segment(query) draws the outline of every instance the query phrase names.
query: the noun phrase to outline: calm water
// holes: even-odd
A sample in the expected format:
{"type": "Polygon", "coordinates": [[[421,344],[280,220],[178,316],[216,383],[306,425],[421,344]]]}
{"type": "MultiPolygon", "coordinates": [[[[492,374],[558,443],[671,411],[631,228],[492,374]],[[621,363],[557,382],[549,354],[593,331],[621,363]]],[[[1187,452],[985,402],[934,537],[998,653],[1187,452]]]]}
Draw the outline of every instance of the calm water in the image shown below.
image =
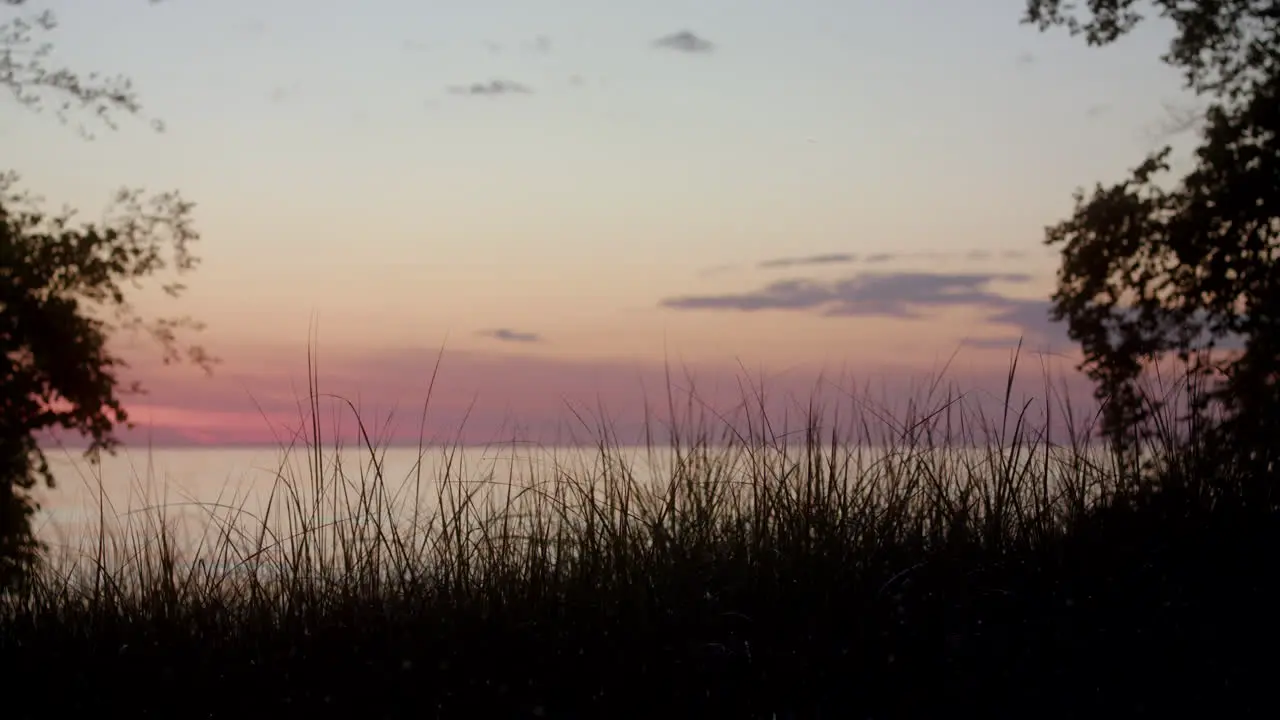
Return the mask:
{"type": "MultiPolygon", "coordinates": [[[[245,528],[260,528],[270,501],[275,522],[281,522],[285,483],[299,490],[311,517],[330,519],[352,516],[351,508],[332,503],[334,497],[356,497],[361,486],[369,487],[378,471],[367,451],[325,449],[319,458],[326,484],[318,493],[329,502],[311,506],[316,489],[311,468],[317,459],[303,450],[288,452],[268,447],[250,448],[123,450],[94,467],[75,451],[56,451],[49,453],[58,487],[39,493],[42,509],[37,522],[40,535],[54,546],[76,553],[96,537],[99,524],[112,528],[145,528],[155,521],[157,508],[182,531],[180,542],[198,542],[204,534],[233,517],[245,528]]],[[[437,507],[435,490],[443,476],[504,493],[507,486],[523,487],[564,474],[578,479],[600,475],[603,467],[599,452],[592,449],[553,449],[511,445],[500,447],[457,449],[390,448],[380,452],[377,459],[389,503],[399,517],[406,518],[415,506],[428,512],[437,507]]],[[[636,481],[649,484],[671,477],[671,451],[651,453],[643,448],[624,448],[613,453],[623,459],[636,481]]],[[[954,478],[983,472],[994,460],[983,451],[948,451],[922,461],[938,469],[941,462],[952,465],[938,474],[954,478]]],[[[865,469],[857,475],[883,474],[883,452],[859,448],[850,463],[865,469]]],[[[745,471],[746,455],[733,453],[739,469],[745,471]]]]}
{"type": "MultiPolygon", "coordinates": [[[[76,451],[56,451],[49,454],[57,488],[38,493],[42,507],[39,522],[42,536],[63,543],[97,524],[100,514],[123,523],[143,516],[145,511],[162,507],[167,517],[198,525],[207,520],[212,508],[233,508],[261,515],[275,490],[277,498],[286,483],[308,494],[316,490],[313,480],[316,457],[301,450],[286,452],[276,448],[207,448],[123,449],[94,466],[76,451]]],[[[558,469],[570,472],[598,464],[597,454],[588,449],[554,449],[509,446],[493,448],[434,449],[390,448],[378,452],[376,463],[367,451],[323,449],[318,460],[328,487],[321,492],[328,497],[334,496],[332,479],[339,476],[347,481],[346,494],[355,497],[360,484],[370,485],[379,474],[397,504],[413,503],[416,495],[431,495],[440,477],[477,482],[545,478],[558,469]]],[[[654,477],[643,448],[621,450],[639,480],[654,477]]]]}

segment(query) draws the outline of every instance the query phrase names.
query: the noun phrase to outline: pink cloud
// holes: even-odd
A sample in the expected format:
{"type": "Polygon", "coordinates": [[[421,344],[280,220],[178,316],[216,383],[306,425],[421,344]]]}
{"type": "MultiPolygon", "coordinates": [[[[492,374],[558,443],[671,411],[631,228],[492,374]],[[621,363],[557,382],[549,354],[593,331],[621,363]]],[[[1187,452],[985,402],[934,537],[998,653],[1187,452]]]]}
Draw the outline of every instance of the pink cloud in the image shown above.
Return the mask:
{"type": "MultiPolygon", "coordinates": [[[[359,433],[350,404],[359,410],[369,435],[377,444],[417,442],[483,444],[516,438],[548,444],[594,441],[604,421],[622,443],[642,440],[646,417],[662,425],[669,420],[668,380],[680,422],[696,425],[700,419],[719,432],[728,421],[741,430],[744,397],[756,412],[761,401],[772,422],[798,429],[811,402],[847,421],[855,415],[870,416],[881,406],[900,418],[912,398],[920,402],[916,410],[941,404],[947,389],[965,392],[966,407],[990,414],[1001,411],[1007,353],[966,351],[971,358],[986,358],[950,369],[931,398],[924,398],[937,373],[908,365],[823,372],[817,367],[796,367],[780,373],[728,367],[669,368],[639,361],[572,359],[446,350],[424,419],[422,415],[439,350],[411,348],[360,352],[326,352],[322,346],[318,354],[321,427],[327,440],[337,433],[345,444],[357,440],[359,433]],[[763,387],[763,401],[754,395],[763,387]]],[[[228,360],[209,377],[191,367],[163,367],[144,358],[135,363],[133,371],[149,392],[126,403],[136,427],[120,434],[127,444],[180,445],[281,444],[299,438],[308,414],[306,353],[258,348],[252,353],[224,353],[228,360]]],[[[1044,375],[1033,358],[1023,358],[1014,398],[1045,396],[1044,375]]],[[[1062,363],[1048,372],[1064,381],[1073,403],[1085,408],[1090,404],[1088,385],[1062,363]]]]}

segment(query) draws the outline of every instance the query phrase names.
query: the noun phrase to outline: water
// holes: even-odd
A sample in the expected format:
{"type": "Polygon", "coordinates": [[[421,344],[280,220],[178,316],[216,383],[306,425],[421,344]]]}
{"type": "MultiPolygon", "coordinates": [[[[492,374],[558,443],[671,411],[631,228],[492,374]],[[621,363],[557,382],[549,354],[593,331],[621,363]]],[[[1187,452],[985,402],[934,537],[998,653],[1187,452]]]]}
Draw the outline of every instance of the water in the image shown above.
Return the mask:
{"type": "MultiPolygon", "coordinates": [[[[42,537],[63,544],[74,542],[79,535],[96,527],[101,514],[124,523],[163,508],[166,517],[185,523],[204,524],[212,510],[237,508],[252,517],[263,516],[274,491],[278,499],[285,483],[309,495],[317,489],[313,482],[316,457],[303,450],[286,451],[269,447],[122,449],[114,456],[104,456],[96,467],[75,451],[50,453],[49,459],[57,487],[38,493],[42,508],[36,521],[42,537]]],[[[447,449],[388,448],[377,451],[376,462],[369,452],[354,448],[324,449],[318,458],[326,483],[339,476],[351,483],[344,489],[346,497],[358,497],[360,483],[367,487],[380,475],[395,504],[413,503],[415,493],[432,497],[439,478],[478,482],[543,477],[558,469],[571,472],[596,463],[598,453],[590,449],[509,446],[501,447],[447,449]]],[[[658,474],[645,461],[645,451],[640,448],[621,449],[639,479],[645,482],[658,474]]],[[[332,484],[321,492],[330,498],[334,496],[332,484]]]]}
{"type": "MultiPolygon", "coordinates": [[[[314,521],[355,526],[360,517],[396,518],[395,522],[422,524],[440,505],[436,492],[445,477],[454,489],[473,488],[491,492],[502,506],[509,488],[516,490],[567,476],[577,481],[600,477],[606,467],[599,451],[592,448],[543,448],[521,444],[482,448],[388,448],[378,451],[376,460],[359,448],[324,449],[318,457],[325,486],[315,486],[317,455],[269,447],[247,448],[124,449],[94,466],[73,450],[49,453],[57,488],[39,492],[42,509],[36,520],[38,534],[55,549],[69,557],[90,554],[100,527],[154,538],[158,513],[179,532],[177,539],[189,551],[208,546],[230,524],[252,532],[268,525],[283,538],[290,530],[289,507],[314,521]],[[385,506],[371,509],[357,507],[353,501],[381,475],[385,506]],[[299,493],[295,502],[289,489],[299,493]]],[[[909,477],[913,463],[930,465],[931,475],[960,479],[989,472],[999,458],[981,450],[949,450],[895,461],[909,477]]],[[[670,450],[650,451],[642,447],[609,450],[639,484],[655,487],[671,478],[674,455],[670,450]]],[[[885,477],[895,463],[886,461],[886,451],[854,448],[850,460],[852,477],[885,477]]],[[[733,474],[748,472],[749,455],[735,451],[728,454],[733,474]]],[[[1071,466],[1070,455],[1060,459],[1062,466],[1071,466]]],[[[1031,474],[1042,480],[1043,471],[1031,474]]]]}

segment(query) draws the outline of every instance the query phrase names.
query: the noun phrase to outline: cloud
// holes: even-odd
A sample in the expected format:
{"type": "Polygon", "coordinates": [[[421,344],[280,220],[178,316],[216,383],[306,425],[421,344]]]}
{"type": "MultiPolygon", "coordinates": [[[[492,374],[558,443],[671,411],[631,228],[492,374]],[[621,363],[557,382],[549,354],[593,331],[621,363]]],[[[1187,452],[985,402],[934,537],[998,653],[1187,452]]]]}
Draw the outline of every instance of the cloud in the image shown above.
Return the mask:
{"type": "Polygon", "coordinates": [[[953,259],[979,262],[991,260],[1000,257],[1006,259],[1020,259],[1026,257],[1026,252],[1018,250],[1011,250],[998,253],[992,250],[976,249],[968,252],[928,251],[908,253],[891,253],[883,252],[870,254],[863,257],[848,253],[832,253],[807,256],[785,257],[767,260],[759,263],[757,267],[764,269],[774,269],[813,265],[851,264],[860,261],[869,264],[880,264],[902,259],[926,259],[930,260],[953,259]]]}
{"type": "MultiPolygon", "coordinates": [[[[537,357],[494,352],[444,351],[433,347],[366,349],[318,347],[317,372],[322,393],[351,400],[378,443],[447,443],[457,440],[471,446],[518,438],[553,445],[591,442],[594,428],[583,427],[575,412],[591,423],[601,412],[623,444],[644,441],[646,416],[662,424],[669,381],[680,408],[686,395],[695,394],[713,434],[723,427],[717,415],[739,424],[745,388],[763,382],[770,416],[805,410],[811,398],[847,421],[848,401],[865,387],[873,391],[863,399],[874,407],[885,403],[896,417],[938,371],[908,362],[888,367],[865,366],[840,370],[810,366],[743,375],[741,368],[709,365],[673,367],[670,376],[660,362],[598,360],[537,357]],[[425,417],[421,413],[431,390],[425,417]]],[[[163,366],[148,353],[139,356],[133,370],[150,394],[126,399],[138,427],[120,434],[130,446],[201,444],[288,444],[309,419],[306,348],[278,347],[269,351],[223,348],[227,362],[210,378],[184,366],[163,366]]],[[[978,399],[1003,392],[1005,367],[1001,364],[950,370],[942,382],[978,399]]],[[[360,440],[351,409],[340,401],[324,399],[318,417],[327,441],[339,437],[348,443],[360,440]]],[[[1037,371],[1020,373],[1028,393],[1039,393],[1042,379],[1037,371]]],[[[700,421],[691,418],[690,431],[700,421]]]]}
{"type": "Polygon", "coordinates": [[[997,350],[1010,350],[1018,348],[1020,342],[1026,347],[1026,339],[1021,336],[1008,337],[1008,336],[994,337],[968,338],[962,341],[962,346],[976,349],[997,350]]]}
{"type": "Polygon", "coordinates": [[[1096,103],[1086,108],[1086,116],[1090,118],[1096,118],[1106,114],[1111,110],[1111,105],[1104,103],[1096,103]]]}
{"type": "Polygon", "coordinates": [[[756,291],[739,294],[676,297],[662,300],[662,307],[685,310],[697,309],[750,311],[767,310],[820,310],[831,316],[881,316],[905,318],[917,317],[922,308],[963,305],[980,305],[1003,310],[1008,299],[985,288],[995,282],[1028,282],[1031,276],[1023,274],[865,273],[855,277],[831,282],[796,279],[778,281],[756,291]]]}
{"type": "MultiPolygon", "coordinates": [[[[774,270],[804,267],[863,264],[878,265],[902,260],[931,261],[946,260],[985,263],[1002,260],[1022,260],[1031,256],[1027,251],[1016,249],[1001,250],[989,249],[973,249],[973,250],[897,252],[881,252],[864,255],[854,253],[836,252],[774,257],[757,262],[754,267],[761,270],[774,270]]],[[[725,263],[705,267],[697,271],[698,277],[712,277],[739,268],[739,264],[725,263]]]]}
{"type": "MultiPolygon", "coordinates": [[[[1076,346],[1076,342],[1069,337],[1067,323],[1051,320],[1051,302],[1047,300],[1016,298],[1005,298],[987,319],[988,323],[1008,327],[1014,332],[1007,336],[967,339],[964,344],[971,347],[1011,349],[1017,346],[1020,336],[1023,340],[1023,346],[1030,349],[1059,351],[1076,346]]],[[[1231,351],[1243,349],[1243,337],[1233,334],[1228,334],[1217,338],[1215,345],[1220,350],[1231,351]]],[[[1193,341],[1194,346],[1204,346],[1211,338],[1211,332],[1203,330],[1193,341]]]]}
{"type": "Polygon", "coordinates": [[[495,79],[488,82],[478,82],[463,86],[454,86],[448,89],[453,94],[471,96],[493,96],[515,94],[528,94],[532,92],[531,88],[520,83],[504,80],[495,79]]]}
{"type": "Polygon", "coordinates": [[[283,84],[279,84],[272,87],[268,95],[268,100],[274,104],[280,104],[294,97],[298,94],[300,87],[299,83],[295,82],[287,85],[283,84]]]}
{"type": "Polygon", "coordinates": [[[759,263],[758,267],[768,269],[786,268],[798,266],[844,264],[856,262],[857,256],[852,254],[844,253],[830,253],[799,257],[787,257],[768,260],[759,263]]]}
{"type": "Polygon", "coordinates": [[[505,342],[522,343],[534,343],[541,342],[542,338],[539,334],[535,333],[519,331],[507,328],[480,331],[479,335],[488,337],[505,342]]]}
{"type": "Polygon", "coordinates": [[[700,269],[697,273],[699,277],[711,277],[719,275],[738,269],[737,264],[721,264],[719,265],[710,266],[700,269]]]}
{"type": "Polygon", "coordinates": [[[971,340],[965,344],[975,347],[1000,348],[1010,349],[1016,347],[1021,337],[1024,346],[1037,350],[1061,350],[1071,347],[1076,343],[1068,336],[1066,323],[1053,321],[1051,317],[1051,303],[1047,300],[1012,298],[1005,298],[992,309],[996,311],[987,318],[988,322],[1013,329],[1016,333],[1013,337],[977,339],[971,340]]]}
{"type": "Polygon", "coordinates": [[[708,53],[714,50],[715,44],[689,31],[680,31],[655,40],[653,44],[656,47],[689,53],[708,53]]]}
{"type": "Polygon", "coordinates": [[[1064,350],[1074,345],[1067,333],[1065,323],[1051,321],[1049,300],[1010,297],[989,289],[995,283],[1026,283],[1032,279],[1030,275],[1019,273],[904,273],[864,273],[854,277],[831,282],[797,279],[778,281],[758,290],[745,293],[668,298],[659,303],[663,307],[680,310],[712,310],[750,312],[769,310],[810,311],[829,317],[889,317],[907,320],[920,318],[926,310],[950,307],[972,307],[984,312],[987,324],[1011,330],[1011,335],[970,339],[964,344],[977,348],[1014,348],[1021,336],[1027,348],[1064,350]]]}
{"type": "Polygon", "coordinates": [[[549,36],[543,35],[537,35],[531,42],[527,44],[526,49],[529,53],[540,55],[546,55],[550,53],[552,49],[552,42],[549,36]]]}

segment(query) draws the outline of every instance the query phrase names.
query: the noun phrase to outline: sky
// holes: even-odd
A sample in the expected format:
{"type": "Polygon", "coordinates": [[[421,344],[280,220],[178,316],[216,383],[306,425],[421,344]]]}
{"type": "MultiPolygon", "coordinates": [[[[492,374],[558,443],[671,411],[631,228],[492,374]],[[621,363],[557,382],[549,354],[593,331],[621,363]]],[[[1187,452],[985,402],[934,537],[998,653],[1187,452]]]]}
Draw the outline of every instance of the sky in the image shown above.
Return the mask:
{"type": "Polygon", "coordinates": [[[583,0],[169,0],[157,5],[140,0],[30,1],[57,13],[53,61],[77,70],[130,76],[144,111],[84,140],[49,114],[0,104],[0,146],[27,188],[93,216],[120,185],[178,191],[195,202],[202,263],[180,302],[144,291],[136,302],[149,312],[190,314],[208,324],[198,341],[223,360],[210,378],[191,367],[160,367],[156,348],[127,337],[117,342],[150,394],[130,399],[137,440],[212,444],[270,442],[299,414],[297,396],[306,390],[308,346],[315,343],[322,383],[384,419],[395,410],[388,438],[415,438],[433,367],[444,350],[431,407],[431,426],[441,434],[467,421],[474,439],[575,421],[568,407],[605,404],[622,417],[641,413],[675,366],[724,403],[741,396],[744,374],[802,396],[824,379],[899,390],[945,367],[953,383],[1002,386],[1012,344],[1049,352],[1066,373],[1076,351],[1046,314],[1056,257],[1042,242],[1044,227],[1070,214],[1074,189],[1117,180],[1159,141],[1169,105],[1183,97],[1177,75],[1159,63],[1168,28],[1153,22],[1112,48],[1095,49],[1061,32],[1042,33],[1018,23],[1025,1],[659,0],[605,3],[583,0]]]}

